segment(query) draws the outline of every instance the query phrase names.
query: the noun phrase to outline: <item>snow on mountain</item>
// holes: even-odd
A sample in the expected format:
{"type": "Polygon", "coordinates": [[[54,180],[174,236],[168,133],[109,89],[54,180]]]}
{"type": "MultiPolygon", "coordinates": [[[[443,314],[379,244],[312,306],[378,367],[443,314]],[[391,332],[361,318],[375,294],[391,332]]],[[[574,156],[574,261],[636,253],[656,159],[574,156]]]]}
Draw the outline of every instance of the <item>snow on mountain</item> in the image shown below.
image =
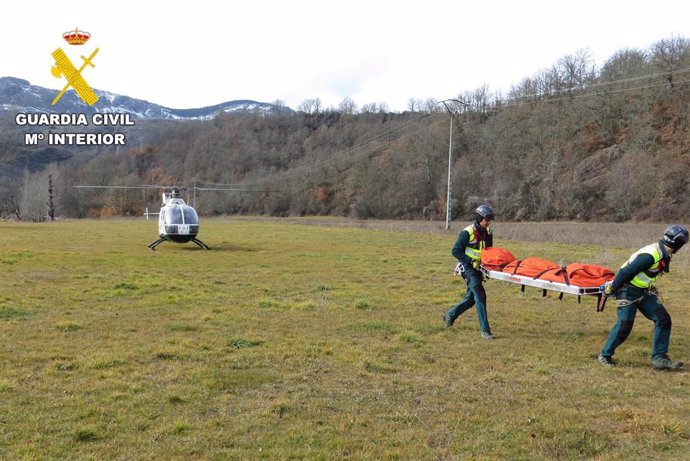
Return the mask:
{"type": "Polygon", "coordinates": [[[242,100],[230,101],[207,107],[188,109],[173,109],[146,101],[105,91],[94,89],[100,100],[90,107],[83,102],[74,91],[67,91],[54,107],[51,103],[59,91],[32,85],[26,80],[12,77],[0,77],[0,114],[7,112],[79,113],[128,113],[137,119],[185,120],[207,120],[212,119],[221,113],[232,113],[236,114],[249,113],[292,113],[291,109],[281,106],[249,100],[242,100]]]}

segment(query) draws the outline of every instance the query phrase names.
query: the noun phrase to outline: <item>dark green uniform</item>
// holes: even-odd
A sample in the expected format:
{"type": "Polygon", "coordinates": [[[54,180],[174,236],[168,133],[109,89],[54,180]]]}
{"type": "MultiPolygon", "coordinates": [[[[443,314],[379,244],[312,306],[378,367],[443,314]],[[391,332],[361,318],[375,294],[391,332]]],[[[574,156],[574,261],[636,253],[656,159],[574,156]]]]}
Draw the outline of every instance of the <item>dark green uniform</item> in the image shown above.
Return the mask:
{"type": "Polygon", "coordinates": [[[491,247],[493,243],[491,228],[484,229],[476,222],[461,231],[452,250],[452,255],[457,258],[464,268],[463,277],[467,283],[467,290],[461,301],[452,307],[445,315],[446,324],[450,325],[464,312],[476,304],[476,310],[479,323],[482,332],[489,334],[491,333],[486,306],[486,294],[481,273],[477,270],[482,248],[491,247]]]}
{"type": "Polygon", "coordinates": [[[609,358],[615,353],[616,348],[626,340],[632,330],[637,310],[655,323],[652,348],[652,359],[656,360],[667,356],[669,346],[672,323],[670,315],[659,301],[654,290],[650,290],[659,275],[664,272],[668,272],[671,259],[661,241],[659,243],[648,245],[632,255],[630,259],[624,264],[612,283],[612,291],[615,295],[617,307],[617,321],[610,333],[606,342],[601,352],[601,356],[609,358]]]}

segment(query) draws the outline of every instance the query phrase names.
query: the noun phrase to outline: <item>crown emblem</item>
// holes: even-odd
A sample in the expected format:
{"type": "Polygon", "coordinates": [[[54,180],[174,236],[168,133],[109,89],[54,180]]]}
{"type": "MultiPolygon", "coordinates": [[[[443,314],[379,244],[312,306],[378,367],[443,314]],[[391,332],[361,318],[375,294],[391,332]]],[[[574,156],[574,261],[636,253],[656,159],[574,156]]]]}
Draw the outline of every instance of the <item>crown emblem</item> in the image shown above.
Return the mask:
{"type": "Polygon", "coordinates": [[[67,32],[63,33],[63,38],[71,45],[82,45],[86,43],[90,38],[90,33],[85,31],[78,30],[75,26],[75,29],[67,32]]]}

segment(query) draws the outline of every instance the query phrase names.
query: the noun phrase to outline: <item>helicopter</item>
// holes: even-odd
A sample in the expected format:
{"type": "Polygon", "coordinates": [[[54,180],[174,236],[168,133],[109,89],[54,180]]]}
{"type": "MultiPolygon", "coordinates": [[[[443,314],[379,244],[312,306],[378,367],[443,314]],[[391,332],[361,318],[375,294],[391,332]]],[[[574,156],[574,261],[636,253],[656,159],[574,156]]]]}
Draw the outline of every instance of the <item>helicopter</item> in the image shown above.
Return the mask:
{"type": "Polygon", "coordinates": [[[199,232],[200,225],[198,216],[195,209],[184,201],[180,195],[180,188],[174,186],[169,192],[165,191],[162,194],[163,203],[159,213],[150,213],[146,210],[145,215],[154,214],[159,214],[158,226],[159,228],[159,238],[148,245],[148,248],[153,251],[157,246],[166,241],[171,241],[179,243],[193,242],[203,249],[210,250],[210,247],[196,237],[199,232]]]}
{"type": "MultiPolygon", "coordinates": [[[[158,222],[159,238],[148,245],[148,249],[154,250],[162,243],[168,241],[179,243],[193,242],[201,248],[207,250],[211,250],[207,244],[197,238],[200,228],[200,221],[195,208],[185,202],[181,195],[181,191],[191,189],[177,186],[168,187],[152,185],[130,186],[88,186],[80,185],[73,187],[78,188],[115,189],[149,189],[156,188],[163,189],[162,196],[162,204],[159,213],[149,212],[147,207],[144,213],[148,220],[149,215],[159,215],[158,222]]],[[[271,192],[264,190],[254,190],[237,188],[213,187],[190,187],[194,191],[234,191],[271,192]]]]}

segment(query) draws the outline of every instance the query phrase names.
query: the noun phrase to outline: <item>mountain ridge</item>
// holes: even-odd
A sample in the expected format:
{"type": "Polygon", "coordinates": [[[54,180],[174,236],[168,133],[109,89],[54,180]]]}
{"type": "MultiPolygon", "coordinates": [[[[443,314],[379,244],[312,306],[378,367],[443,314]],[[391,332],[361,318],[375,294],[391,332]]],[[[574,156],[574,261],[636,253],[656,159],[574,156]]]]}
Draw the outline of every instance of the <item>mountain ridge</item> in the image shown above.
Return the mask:
{"type": "Polygon", "coordinates": [[[258,113],[293,112],[291,108],[247,99],[228,101],[214,105],[197,108],[177,109],[167,107],[144,100],[117,94],[102,90],[93,89],[100,99],[92,106],[85,105],[74,91],[67,91],[56,106],[51,105],[58,91],[31,84],[28,80],[10,76],[0,77],[0,114],[10,112],[24,112],[29,111],[51,113],[83,113],[90,114],[98,112],[108,112],[129,113],[135,118],[157,120],[211,120],[221,113],[258,113]]]}

